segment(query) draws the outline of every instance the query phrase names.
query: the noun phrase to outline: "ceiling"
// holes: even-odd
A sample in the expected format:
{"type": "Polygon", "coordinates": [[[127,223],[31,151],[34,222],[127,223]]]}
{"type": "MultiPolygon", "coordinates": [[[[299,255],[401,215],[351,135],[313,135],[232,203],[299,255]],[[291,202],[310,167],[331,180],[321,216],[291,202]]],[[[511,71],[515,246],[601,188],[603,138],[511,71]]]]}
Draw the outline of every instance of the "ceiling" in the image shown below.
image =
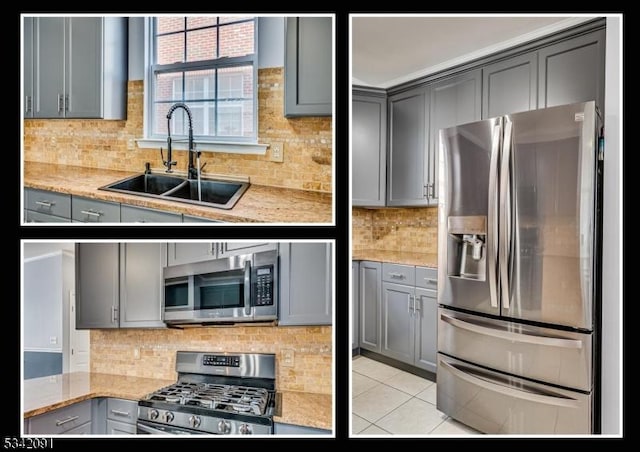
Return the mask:
{"type": "Polygon", "coordinates": [[[352,83],[386,88],[483,56],[490,54],[588,20],[593,17],[519,17],[497,16],[463,17],[352,17],[352,83]]]}

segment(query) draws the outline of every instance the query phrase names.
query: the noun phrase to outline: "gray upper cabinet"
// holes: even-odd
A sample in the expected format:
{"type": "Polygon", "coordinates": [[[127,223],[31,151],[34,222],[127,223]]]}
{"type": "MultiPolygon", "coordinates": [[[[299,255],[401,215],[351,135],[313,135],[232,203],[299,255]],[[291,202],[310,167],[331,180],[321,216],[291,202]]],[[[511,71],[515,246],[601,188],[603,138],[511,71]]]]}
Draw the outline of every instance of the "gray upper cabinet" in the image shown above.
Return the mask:
{"type": "Polygon", "coordinates": [[[278,242],[223,242],[217,244],[217,256],[219,258],[250,253],[262,252],[263,251],[278,250],[278,242]]]}
{"type": "Polygon", "coordinates": [[[163,268],[167,262],[167,252],[166,245],[162,243],[120,243],[120,298],[119,327],[124,328],[147,327],[167,327],[162,320],[163,280],[163,268]]]}
{"type": "Polygon", "coordinates": [[[289,244],[280,244],[280,272],[281,282],[280,286],[279,325],[332,325],[332,252],[330,244],[322,243],[291,243],[289,244]]]}
{"type": "Polygon", "coordinates": [[[385,93],[354,92],[352,99],[352,202],[353,206],[384,206],[386,202],[386,158],[387,102],[385,93]]]}
{"type": "Polygon", "coordinates": [[[360,338],[359,342],[360,348],[380,353],[381,304],[382,294],[382,265],[378,262],[361,261],[359,267],[359,287],[360,309],[359,308],[360,323],[359,327],[360,333],[360,338]]]}
{"type": "Polygon", "coordinates": [[[286,117],[303,116],[330,116],[332,112],[332,76],[333,72],[332,45],[332,17],[287,17],[285,21],[285,65],[284,112],[286,117]]]}
{"type": "Polygon", "coordinates": [[[507,114],[537,109],[537,52],[532,52],[511,58],[483,67],[483,118],[490,118],[507,114]]]}
{"type": "Polygon", "coordinates": [[[167,247],[168,253],[167,265],[171,266],[214,259],[216,255],[215,243],[211,242],[195,243],[187,243],[182,242],[178,243],[168,243],[167,247]]]}
{"type": "MultiPolygon", "coordinates": [[[[33,87],[33,117],[44,118],[89,118],[126,119],[127,73],[127,19],[120,17],[38,17],[33,19],[33,63],[32,67],[33,87]]],[[[25,26],[25,34],[29,30],[25,26]]]]}
{"type": "Polygon", "coordinates": [[[80,329],[101,328],[118,328],[119,324],[118,316],[119,304],[119,243],[78,243],[75,248],[76,270],[76,328],[80,329]]]}
{"type": "Polygon", "coordinates": [[[360,302],[359,297],[359,267],[360,269],[359,261],[352,261],[352,282],[351,286],[352,290],[351,297],[351,318],[352,322],[351,339],[351,345],[353,351],[359,348],[359,306],[360,302]]]}
{"type": "Polygon", "coordinates": [[[23,86],[24,94],[23,117],[33,117],[33,25],[34,19],[30,17],[23,17],[23,50],[24,54],[23,67],[23,86]]]}
{"type": "Polygon", "coordinates": [[[603,110],[604,104],[605,31],[600,30],[580,36],[543,48],[539,50],[539,79],[538,104],[540,108],[549,107],[566,104],[595,100],[598,107],[603,110]]]}
{"type": "Polygon", "coordinates": [[[427,88],[417,88],[389,97],[390,148],[388,155],[387,178],[387,206],[424,206],[429,204],[426,195],[426,188],[428,176],[427,141],[428,121],[427,88]]]}
{"type": "Polygon", "coordinates": [[[427,197],[429,205],[438,205],[438,167],[439,129],[445,128],[479,120],[481,119],[481,70],[479,69],[439,81],[430,86],[429,106],[430,116],[428,168],[427,197]]]}

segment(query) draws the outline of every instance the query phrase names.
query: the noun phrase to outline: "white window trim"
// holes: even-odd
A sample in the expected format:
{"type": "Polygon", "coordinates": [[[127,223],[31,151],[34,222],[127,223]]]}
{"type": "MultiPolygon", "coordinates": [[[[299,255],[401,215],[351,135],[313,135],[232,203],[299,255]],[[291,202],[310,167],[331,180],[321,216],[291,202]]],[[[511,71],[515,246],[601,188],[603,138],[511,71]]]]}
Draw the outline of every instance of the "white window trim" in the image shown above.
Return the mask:
{"type": "MultiPolygon", "coordinates": [[[[265,155],[269,145],[257,143],[258,127],[258,48],[259,20],[256,19],[254,31],[254,39],[255,57],[254,61],[255,99],[254,111],[255,117],[254,121],[256,132],[256,142],[236,141],[194,139],[194,146],[198,151],[207,152],[219,152],[243,154],[265,155]]],[[[144,62],[145,71],[143,109],[143,131],[144,137],[136,140],[138,148],[147,149],[157,149],[166,145],[166,139],[151,137],[149,132],[151,127],[150,120],[151,97],[150,90],[151,85],[150,81],[153,76],[151,68],[151,44],[153,40],[153,28],[151,24],[152,17],[145,17],[144,62]]],[[[188,150],[187,142],[180,141],[172,141],[172,148],[178,150],[188,150]]]]}

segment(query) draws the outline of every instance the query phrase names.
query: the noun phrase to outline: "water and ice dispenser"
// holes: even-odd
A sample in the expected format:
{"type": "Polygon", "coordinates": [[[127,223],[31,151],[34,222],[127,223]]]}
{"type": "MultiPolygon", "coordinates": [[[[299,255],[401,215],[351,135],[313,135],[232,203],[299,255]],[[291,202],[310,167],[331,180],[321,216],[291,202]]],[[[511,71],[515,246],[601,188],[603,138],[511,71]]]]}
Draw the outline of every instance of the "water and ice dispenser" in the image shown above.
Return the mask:
{"type": "Polygon", "coordinates": [[[486,281],[486,259],[487,245],[486,216],[449,216],[448,221],[448,265],[447,272],[449,276],[482,281],[486,281]]]}

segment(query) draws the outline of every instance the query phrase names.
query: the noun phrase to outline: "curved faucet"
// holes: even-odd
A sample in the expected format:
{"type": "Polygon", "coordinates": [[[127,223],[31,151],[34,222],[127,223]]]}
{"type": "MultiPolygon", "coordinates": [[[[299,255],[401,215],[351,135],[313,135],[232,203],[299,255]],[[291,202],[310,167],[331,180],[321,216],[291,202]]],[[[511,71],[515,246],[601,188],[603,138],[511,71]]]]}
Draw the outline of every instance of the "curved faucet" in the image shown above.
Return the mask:
{"type": "Polygon", "coordinates": [[[179,102],[171,106],[167,114],[167,130],[168,134],[167,139],[168,152],[167,161],[163,161],[163,163],[167,168],[166,172],[172,172],[171,166],[176,165],[177,161],[172,161],[171,134],[171,118],[173,113],[176,109],[181,108],[187,113],[189,126],[188,133],[188,164],[187,177],[190,179],[195,179],[198,175],[198,171],[194,164],[193,153],[195,152],[193,144],[193,131],[192,114],[186,103],[179,102]]]}

